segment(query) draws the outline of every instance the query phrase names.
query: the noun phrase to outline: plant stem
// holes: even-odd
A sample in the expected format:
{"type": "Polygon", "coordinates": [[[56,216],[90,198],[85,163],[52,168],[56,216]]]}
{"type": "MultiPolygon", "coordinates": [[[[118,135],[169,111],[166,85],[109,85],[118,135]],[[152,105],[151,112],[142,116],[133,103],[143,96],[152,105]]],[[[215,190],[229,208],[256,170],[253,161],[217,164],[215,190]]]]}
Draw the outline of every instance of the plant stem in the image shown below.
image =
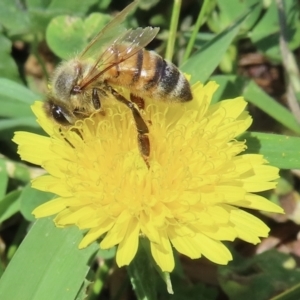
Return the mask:
{"type": "Polygon", "coordinates": [[[174,47],[176,38],[178,23],[180,13],[181,5],[182,0],[174,0],[174,3],[172,13],[170,28],[170,32],[167,45],[166,54],[165,56],[167,60],[171,61],[173,56],[174,51],[174,47]]]}
{"type": "Polygon", "coordinates": [[[192,51],[196,38],[201,26],[204,22],[204,18],[208,10],[208,8],[209,0],[204,0],[201,10],[199,14],[195,25],[194,26],[192,34],[189,41],[185,52],[183,58],[183,63],[188,59],[192,51]]]}
{"type": "Polygon", "coordinates": [[[286,75],[287,83],[287,100],[289,107],[299,123],[300,123],[300,109],[296,94],[300,92],[300,86],[299,82],[300,74],[295,58],[292,52],[288,48],[287,25],[286,16],[284,8],[284,4],[282,0],[276,0],[276,4],[277,6],[279,23],[280,31],[280,49],[282,57],[282,63],[284,67],[286,75]]]}

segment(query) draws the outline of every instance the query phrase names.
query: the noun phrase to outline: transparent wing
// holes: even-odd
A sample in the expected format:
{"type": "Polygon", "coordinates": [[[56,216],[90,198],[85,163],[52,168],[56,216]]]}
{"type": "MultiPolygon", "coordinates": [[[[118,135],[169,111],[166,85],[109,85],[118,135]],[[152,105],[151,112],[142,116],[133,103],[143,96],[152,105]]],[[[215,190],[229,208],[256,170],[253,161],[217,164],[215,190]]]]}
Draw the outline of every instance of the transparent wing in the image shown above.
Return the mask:
{"type": "Polygon", "coordinates": [[[139,27],[140,28],[126,30],[126,32],[116,39],[108,49],[115,46],[116,45],[121,45],[123,44],[127,46],[124,55],[125,55],[124,59],[128,55],[130,57],[135,50],[135,53],[146,46],[154,39],[160,29],[157,27],[147,27],[143,28],[139,27]],[[137,50],[135,49],[138,48],[137,50]]]}
{"type": "Polygon", "coordinates": [[[159,30],[159,28],[146,27],[142,28],[130,29],[126,31],[114,40],[104,51],[102,50],[98,53],[98,57],[93,64],[93,69],[92,67],[86,77],[82,81],[81,88],[85,88],[102,74],[112,67],[117,65],[123,62],[130,57],[149,44],[150,40],[151,42],[157,34],[159,30]]]}
{"type": "Polygon", "coordinates": [[[123,34],[127,31],[126,27],[124,26],[124,22],[128,14],[136,8],[138,2],[136,0],[130,4],[113,19],[96,35],[82,52],[79,56],[84,59],[87,58],[94,58],[98,56],[101,49],[105,48],[105,46],[113,43],[115,39],[123,34]]]}

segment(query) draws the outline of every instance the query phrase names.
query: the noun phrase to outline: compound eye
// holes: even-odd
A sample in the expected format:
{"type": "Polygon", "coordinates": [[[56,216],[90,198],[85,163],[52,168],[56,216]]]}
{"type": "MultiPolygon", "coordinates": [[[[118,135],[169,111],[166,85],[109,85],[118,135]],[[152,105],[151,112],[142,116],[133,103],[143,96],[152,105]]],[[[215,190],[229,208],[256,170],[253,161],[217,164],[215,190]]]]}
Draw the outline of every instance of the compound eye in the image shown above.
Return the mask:
{"type": "Polygon", "coordinates": [[[70,123],[65,116],[65,115],[61,107],[53,104],[51,108],[52,115],[56,122],[57,122],[62,125],[70,125],[70,123]]]}

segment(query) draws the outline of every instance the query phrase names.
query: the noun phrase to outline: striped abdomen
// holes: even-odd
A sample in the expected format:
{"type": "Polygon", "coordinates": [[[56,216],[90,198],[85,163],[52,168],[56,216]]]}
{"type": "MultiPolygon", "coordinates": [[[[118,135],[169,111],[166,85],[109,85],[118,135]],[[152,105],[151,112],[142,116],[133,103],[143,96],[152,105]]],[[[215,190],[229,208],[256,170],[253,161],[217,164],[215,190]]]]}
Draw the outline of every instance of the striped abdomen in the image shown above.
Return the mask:
{"type": "MultiPolygon", "coordinates": [[[[173,101],[183,102],[192,100],[192,95],[190,85],[183,74],[178,69],[175,65],[165,60],[154,52],[141,49],[134,55],[128,59],[112,68],[108,71],[105,77],[108,82],[130,88],[131,92],[141,97],[149,97],[153,99],[173,101]]],[[[120,48],[121,46],[115,47],[115,59],[118,60],[118,52],[122,52],[120,48]]]]}

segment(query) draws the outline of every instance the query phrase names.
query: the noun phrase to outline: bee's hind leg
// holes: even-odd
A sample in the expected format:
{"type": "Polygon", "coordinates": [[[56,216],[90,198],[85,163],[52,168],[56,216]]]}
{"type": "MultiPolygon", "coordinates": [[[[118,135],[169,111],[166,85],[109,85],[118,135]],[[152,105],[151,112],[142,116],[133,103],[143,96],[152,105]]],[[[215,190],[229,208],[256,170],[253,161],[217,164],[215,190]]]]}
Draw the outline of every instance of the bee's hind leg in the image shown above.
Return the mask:
{"type": "Polygon", "coordinates": [[[135,103],[138,107],[140,109],[144,110],[145,106],[144,99],[135,95],[131,93],[130,96],[130,98],[131,102],[135,103]]]}
{"type": "Polygon", "coordinates": [[[136,126],[138,134],[137,133],[137,138],[139,149],[144,160],[148,168],[150,167],[148,160],[150,153],[150,143],[148,133],[149,135],[149,130],[139,111],[132,102],[128,100],[116,91],[113,88],[109,87],[110,91],[115,98],[119,101],[126,105],[132,112],[136,126]]]}

